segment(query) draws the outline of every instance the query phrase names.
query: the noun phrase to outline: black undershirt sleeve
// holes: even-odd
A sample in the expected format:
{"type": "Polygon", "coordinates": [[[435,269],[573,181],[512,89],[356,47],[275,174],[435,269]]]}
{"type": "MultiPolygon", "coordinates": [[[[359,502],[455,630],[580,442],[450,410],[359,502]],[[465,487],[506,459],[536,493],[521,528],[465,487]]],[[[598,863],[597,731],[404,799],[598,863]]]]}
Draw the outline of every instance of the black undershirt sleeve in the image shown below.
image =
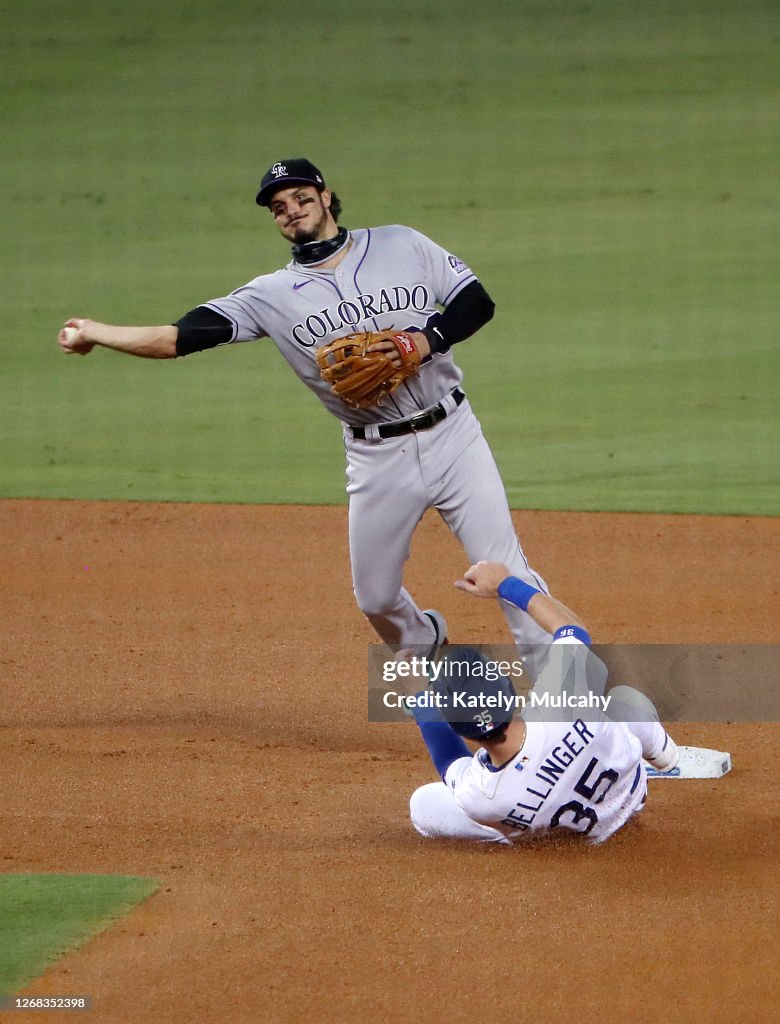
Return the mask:
{"type": "MultiPolygon", "coordinates": [[[[495,304],[479,281],[473,281],[463,289],[443,311],[432,316],[423,331],[428,339],[432,353],[448,351],[451,346],[471,336],[494,316],[495,304]]],[[[232,338],[233,326],[227,318],[209,307],[199,306],[189,312],[174,323],[178,330],[176,349],[177,358],[230,342],[232,338]]]]}
{"type": "Polygon", "coordinates": [[[176,351],[177,357],[208,349],[232,341],[233,326],[226,317],[208,307],[200,306],[187,313],[173,324],[178,328],[176,351]]]}
{"type": "Polygon", "coordinates": [[[471,336],[494,316],[495,304],[479,281],[475,280],[461,290],[443,312],[434,314],[422,332],[428,339],[432,353],[448,351],[451,346],[471,336]]]}

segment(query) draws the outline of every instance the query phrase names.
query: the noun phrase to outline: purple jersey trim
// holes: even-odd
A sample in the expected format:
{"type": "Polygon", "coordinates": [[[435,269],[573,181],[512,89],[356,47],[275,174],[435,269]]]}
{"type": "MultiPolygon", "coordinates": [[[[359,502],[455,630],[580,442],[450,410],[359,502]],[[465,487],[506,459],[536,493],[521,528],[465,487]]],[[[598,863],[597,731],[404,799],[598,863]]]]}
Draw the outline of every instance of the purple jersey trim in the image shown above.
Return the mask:
{"type": "Polygon", "coordinates": [[[322,281],[327,284],[334,288],[334,289],[341,300],[345,300],[345,297],[338,287],[336,283],[328,277],[322,276],[322,281]]]}
{"type": "Polygon", "coordinates": [[[524,552],[518,544],[518,550],[522,558],[528,574],[536,581],[538,588],[541,592],[549,596],[549,591],[542,581],[530,567],[524,552]]]}
{"type": "MultiPolygon", "coordinates": [[[[371,241],[371,228],[366,229],[366,243],[364,252],[360,259],[353,276],[353,280],[356,291],[360,294],[361,289],[358,283],[358,274],[367,256],[367,255],[371,241]]],[[[380,328],[376,317],[372,317],[375,329],[380,331],[380,328]]]]}
{"type": "Polygon", "coordinates": [[[477,280],[476,274],[472,274],[458,283],[450,292],[442,302],[442,306],[446,306],[465,285],[477,280]]]}
{"type": "Polygon", "coordinates": [[[366,229],[366,243],[364,252],[359,261],[355,271],[353,279],[356,289],[360,291],[357,281],[358,274],[367,255],[371,240],[371,229],[366,229]]]}

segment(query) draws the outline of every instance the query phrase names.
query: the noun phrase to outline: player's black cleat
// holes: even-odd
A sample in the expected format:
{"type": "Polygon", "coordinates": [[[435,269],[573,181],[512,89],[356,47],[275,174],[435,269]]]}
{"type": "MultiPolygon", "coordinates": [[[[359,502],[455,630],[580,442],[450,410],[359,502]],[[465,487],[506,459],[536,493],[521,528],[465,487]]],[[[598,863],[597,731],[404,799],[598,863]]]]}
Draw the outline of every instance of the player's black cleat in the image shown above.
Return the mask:
{"type": "Polygon", "coordinates": [[[434,661],[439,655],[441,648],[448,643],[448,632],[446,620],[441,613],[433,609],[427,609],[423,613],[431,622],[435,631],[435,639],[431,647],[427,653],[427,657],[434,661]]]}

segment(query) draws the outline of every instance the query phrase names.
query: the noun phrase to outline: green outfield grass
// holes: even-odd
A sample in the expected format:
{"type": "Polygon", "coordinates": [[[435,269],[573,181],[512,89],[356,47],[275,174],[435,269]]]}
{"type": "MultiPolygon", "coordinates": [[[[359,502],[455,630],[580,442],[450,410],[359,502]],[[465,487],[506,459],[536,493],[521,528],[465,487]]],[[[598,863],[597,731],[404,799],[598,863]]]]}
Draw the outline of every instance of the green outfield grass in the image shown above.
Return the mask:
{"type": "Polygon", "coordinates": [[[159,883],[153,879],[110,875],[0,875],[0,996],[13,994],[67,952],[80,946],[123,916],[157,889],[159,883]]]}
{"type": "Polygon", "coordinates": [[[470,263],[498,303],[496,319],[456,353],[516,507],[775,514],[777,510],[780,157],[775,115],[780,106],[780,14],[775,3],[746,0],[564,2],[424,0],[358,5],[342,0],[294,11],[269,2],[174,0],[168,4],[32,0],[7,12],[0,106],[4,143],[3,350],[0,374],[0,495],[307,503],[344,501],[343,453],[339,426],[297,381],[269,341],[213,352],[162,365],[99,351],[85,360],[58,355],[54,333],[68,314],[132,323],[169,322],[194,305],[287,262],[287,249],[264,212],[254,206],[254,188],[271,160],[304,153],[320,164],[344,203],[347,227],[400,221],[419,227],[470,263]]]}

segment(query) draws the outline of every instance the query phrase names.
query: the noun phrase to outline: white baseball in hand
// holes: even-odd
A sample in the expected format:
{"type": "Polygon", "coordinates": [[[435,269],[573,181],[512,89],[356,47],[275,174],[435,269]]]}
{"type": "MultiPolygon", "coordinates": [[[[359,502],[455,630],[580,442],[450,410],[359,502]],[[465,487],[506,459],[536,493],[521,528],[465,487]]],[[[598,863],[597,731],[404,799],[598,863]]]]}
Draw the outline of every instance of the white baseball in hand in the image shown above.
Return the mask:
{"type": "Polygon", "coordinates": [[[65,342],[70,343],[74,341],[78,333],[78,328],[74,327],[65,327],[63,330],[63,335],[65,342]]]}

